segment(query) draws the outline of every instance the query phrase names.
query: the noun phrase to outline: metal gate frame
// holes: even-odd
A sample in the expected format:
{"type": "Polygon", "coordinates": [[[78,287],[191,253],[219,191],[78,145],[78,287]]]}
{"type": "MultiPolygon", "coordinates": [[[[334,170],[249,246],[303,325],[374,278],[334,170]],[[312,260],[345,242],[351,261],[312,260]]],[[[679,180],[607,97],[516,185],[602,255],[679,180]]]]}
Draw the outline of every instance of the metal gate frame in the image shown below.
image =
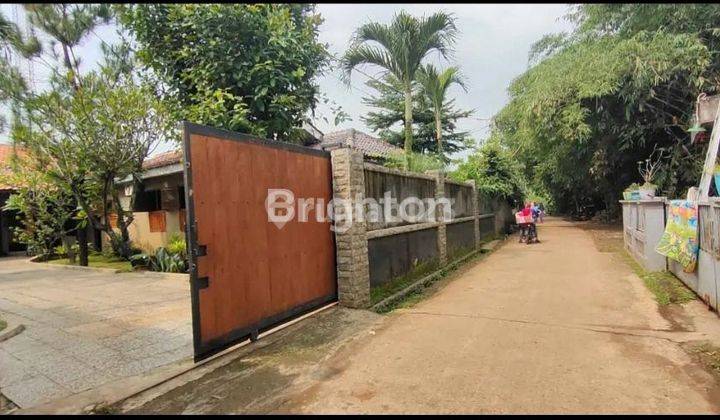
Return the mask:
{"type": "MultiPolygon", "coordinates": [[[[215,339],[203,345],[200,332],[200,301],[199,290],[209,286],[209,279],[205,277],[198,277],[198,258],[206,255],[206,246],[199,244],[197,238],[197,221],[195,217],[191,154],[191,134],[206,136],[286,150],[293,152],[330,158],[330,153],[322,150],[318,150],[289,143],[268,140],[257,137],[193,123],[186,121],[182,121],[184,164],[183,164],[185,199],[187,216],[186,225],[186,240],[188,251],[191,293],[194,362],[198,362],[248,339],[255,341],[260,333],[264,332],[324,305],[337,300],[337,286],[334,293],[320,297],[280,313],[261,320],[253,325],[236,329],[221,338],[215,339]]],[[[335,231],[331,235],[335,256],[335,260],[337,265],[337,253],[335,231]]],[[[329,181],[332,192],[332,177],[329,181]]]]}

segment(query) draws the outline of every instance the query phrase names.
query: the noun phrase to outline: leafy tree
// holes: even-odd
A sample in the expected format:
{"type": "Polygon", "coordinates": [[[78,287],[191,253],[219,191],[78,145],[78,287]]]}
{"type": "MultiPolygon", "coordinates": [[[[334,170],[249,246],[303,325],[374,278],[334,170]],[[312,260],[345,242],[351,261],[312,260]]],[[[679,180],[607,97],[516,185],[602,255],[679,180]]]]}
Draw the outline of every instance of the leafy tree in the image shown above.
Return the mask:
{"type": "Polygon", "coordinates": [[[25,156],[16,155],[11,159],[10,170],[3,172],[3,176],[8,183],[16,187],[14,192],[8,199],[2,210],[19,212],[20,225],[14,229],[13,233],[19,242],[26,244],[30,253],[46,258],[53,254],[55,245],[66,235],[74,231],[75,202],[72,196],[65,190],[57,186],[45,171],[44,167],[37,162],[25,156]]]}
{"type": "Polygon", "coordinates": [[[500,197],[504,198],[513,205],[519,204],[522,200],[524,193],[524,179],[521,166],[507,149],[501,145],[500,140],[496,137],[488,140],[464,161],[460,163],[457,169],[450,174],[451,178],[461,181],[474,180],[479,193],[487,197],[500,197]]]}
{"type": "MultiPolygon", "coordinates": [[[[127,227],[133,221],[132,212],[122,208],[115,183],[116,179],[130,176],[137,179],[143,161],[161,137],[169,133],[167,113],[148,86],[140,85],[133,76],[133,61],[126,46],[103,46],[106,58],[99,71],[80,74],[80,59],[75,48],[101,23],[110,21],[110,8],[105,5],[32,4],[25,6],[29,22],[34,32],[39,32],[39,48],[27,58],[40,60],[51,72],[48,86],[41,90],[31,89],[19,71],[6,58],[0,62],[11,71],[0,75],[0,97],[12,105],[14,117],[11,134],[12,141],[24,147],[29,156],[40,165],[48,182],[74,200],[75,218],[81,220],[77,229],[81,265],[87,265],[87,243],[84,226],[88,223],[109,235],[115,253],[128,258],[130,249],[127,227]],[[117,214],[119,233],[110,226],[108,221],[110,212],[117,214]]],[[[15,44],[11,43],[12,50],[24,54],[15,44]]]]}
{"type": "MultiPolygon", "coordinates": [[[[80,58],[76,53],[76,48],[82,41],[99,24],[109,22],[111,18],[110,7],[106,5],[78,4],[61,4],[24,4],[25,11],[32,35],[24,39],[16,26],[3,17],[0,21],[0,43],[6,50],[6,54],[0,61],[0,100],[9,105],[15,124],[24,124],[23,120],[26,116],[25,102],[35,94],[17,66],[12,65],[9,59],[12,53],[29,60],[40,62],[51,70],[51,79],[65,80],[75,92],[80,89],[79,72],[80,58]]],[[[86,232],[80,222],[76,231],[80,248],[80,265],[87,265],[88,254],[86,232]]]]}
{"type": "Polygon", "coordinates": [[[404,169],[411,172],[425,173],[425,172],[433,170],[439,170],[444,167],[444,162],[436,155],[413,153],[408,165],[407,155],[403,153],[392,153],[385,158],[383,162],[383,166],[396,169],[404,169]]]}
{"type": "Polygon", "coordinates": [[[34,156],[46,159],[48,175],[71,193],[93,227],[108,234],[114,253],[127,259],[131,254],[128,227],[133,221],[132,209],[144,160],[163,137],[171,133],[168,118],[161,103],[144,87],[137,85],[128,74],[114,80],[107,73],[92,73],[76,79],[83,87],[79,90],[57,88],[25,100],[26,124],[17,126],[13,138],[34,156]],[[129,208],[124,208],[115,181],[129,176],[136,182],[129,208]],[[111,213],[117,216],[118,234],[109,223],[111,213]]]}
{"type": "Polygon", "coordinates": [[[448,89],[454,84],[458,85],[467,91],[465,84],[460,73],[459,67],[454,66],[448,68],[440,73],[433,65],[426,65],[420,69],[418,78],[422,87],[423,93],[431,103],[434,116],[435,128],[435,132],[437,143],[437,152],[440,157],[444,158],[442,138],[442,124],[443,110],[446,105],[447,101],[446,97],[448,89]]]}
{"type": "MultiPolygon", "coordinates": [[[[361,118],[371,129],[379,133],[380,137],[392,144],[403,147],[404,141],[404,134],[402,130],[395,129],[398,125],[402,127],[405,121],[404,105],[404,95],[401,84],[394,76],[388,75],[381,80],[368,80],[367,85],[377,91],[377,95],[363,98],[362,102],[376,109],[361,118]]],[[[414,134],[413,149],[414,153],[438,153],[437,144],[435,112],[428,97],[422,93],[421,89],[416,82],[413,87],[413,127],[414,134]]],[[[445,101],[441,113],[441,127],[444,152],[450,154],[466,149],[471,141],[469,133],[457,130],[457,120],[471,116],[472,110],[457,110],[453,101],[445,101]]]]}
{"type": "Polygon", "coordinates": [[[516,151],[533,188],[549,192],[559,211],[573,213],[588,205],[617,214],[617,201],[624,187],[638,179],[635,162],[646,159],[656,145],[669,150],[669,159],[656,181],[662,192],[671,196],[682,196],[687,187],[697,183],[706,146],[691,145],[686,130],[693,112],[695,99],[701,91],[713,93],[718,79],[718,55],[711,53],[717,45],[716,25],[719,7],[715,5],[690,6],[664,5],[593,5],[577,6],[569,16],[578,26],[572,33],[547,36],[539,41],[531,52],[532,67],[513,82],[509,90],[511,101],[495,118],[495,132],[509,148],[516,151]]]}
{"type": "Polygon", "coordinates": [[[264,137],[277,137],[283,140],[294,139],[307,111],[314,109],[319,94],[315,81],[328,63],[327,47],[318,41],[318,28],[322,21],[320,16],[314,13],[314,6],[303,4],[139,4],[123,7],[122,22],[137,40],[139,58],[165,86],[163,97],[171,105],[175,119],[184,119],[236,131],[250,133],[264,137]]]}
{"type": "Polygon", "coordinates": [[[413,150],[413,137],[412,126],[413,120],[412,89],[422,62],[429,53],[436,51],[446,58],[451,51],[456,35],[455,20],[453,16],[442,12],[436,13],[428,17],[416,18],[403,11],[395,15],[390,25],[373,22],[365,24],[357,29],[349,47],[341,61],[348,81],[353,70],[362,65],[374,65],[380,67],[400,81],[404,95],[404,132],[405,138],[404,147],[408,160],[413,150]]]}

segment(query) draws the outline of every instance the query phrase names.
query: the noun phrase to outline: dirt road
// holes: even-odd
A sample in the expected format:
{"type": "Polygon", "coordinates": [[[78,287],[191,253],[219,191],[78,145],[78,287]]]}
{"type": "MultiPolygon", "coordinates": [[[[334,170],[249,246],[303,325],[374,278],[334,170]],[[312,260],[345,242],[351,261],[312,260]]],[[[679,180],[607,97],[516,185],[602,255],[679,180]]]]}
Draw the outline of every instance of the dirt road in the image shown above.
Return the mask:
{"type": "MultiPolygon", "coordinates": [[[[719,413],[720,390],[714,377],[687,349],[690,343],[706,340],[720,340],[720,319],[697,301],[660,310],[651,293],[618,253],[606,252],[607,245],[596,234],[572,224],[552,219],[539,228],[540,244],[526,246],[511,239],[496,252],[453,275],[429,298],[383,317],[369,312],[335,309],[306,320],[275,337],[253,343],[263,346],[223,366],[160,392],[127,403],[119,410],[142,413],[719,413]]],[[[612,242],[617,249],[622,232],[614,231],[612,242]]]]}
{"type": "MultiPolygon", "coordinates": [[[[659,312],[653,297],[635,274],[613,254],[600,252],[588,232],[556,219],[539,227],[540,244],[529,246],[511,242],[475,266],[431,298],[408,309],[398,311],[377,330],[373,338],[337,354],[330,362],[335,375],[311,386],[276,410],[282,412],[331,413],[641,413],[656,412],[707,413],[720,411],[720,394],[714,379],[679,346],[682,341],[707,338],[718,331],[697,331],[690,320],[668,322],[659,312]]],[[[712,313],[708,325],[720,324],[712,313]]],[[[699,303],[693,309],[707,312],[699,303]]]]}

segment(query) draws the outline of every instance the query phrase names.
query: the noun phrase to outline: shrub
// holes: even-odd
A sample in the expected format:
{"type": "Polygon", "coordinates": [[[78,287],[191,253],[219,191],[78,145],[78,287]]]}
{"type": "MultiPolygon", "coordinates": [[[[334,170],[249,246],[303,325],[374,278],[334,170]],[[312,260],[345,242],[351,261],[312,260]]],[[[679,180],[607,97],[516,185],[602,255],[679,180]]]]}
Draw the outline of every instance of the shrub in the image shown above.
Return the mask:
{"type": "Polygon", "coordinates": [[[170,237],[168,241],[167,249],[170,253],[183,255],[184,257],[186,254],[187,246],[184,237],[178,233],[173,233],[170,237]]]}
{"type": "Polygon", "coordinates": [[[142,253],[133,255],[129,258],[134,267],[144,267],[152,271],[165,272],[174,272],[176,273],[187,272],[188,265],[184,250],[180,253],[175,253],[164,247],[158,247],[153,254],[142,253]]]}

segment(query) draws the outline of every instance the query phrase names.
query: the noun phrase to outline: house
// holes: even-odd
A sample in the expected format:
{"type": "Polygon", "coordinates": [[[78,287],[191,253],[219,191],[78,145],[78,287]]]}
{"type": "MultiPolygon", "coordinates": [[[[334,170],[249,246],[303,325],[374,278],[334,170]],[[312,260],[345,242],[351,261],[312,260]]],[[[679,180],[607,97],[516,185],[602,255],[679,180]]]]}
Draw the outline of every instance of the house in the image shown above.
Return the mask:
{"type": "MultiPolygon", "coordinates": [[[[25,246],[15,241],[12,233],[13,227],[18,226],[17,215],[15,212],[5,211],[0,211],[0,255],[7,255],[12,252],[19,252],[25,250],[25,246]]],[[[12,185],[8,182],[8,176],[11,170],[9,165],[11,158],[17,153],[22,155],[22,150],[17,150],[14,146],[7,144],[0,144],[0,210],[4,207],[10,195],[16,190],[16,186],[12,185]]]]}
{"type": "Polygon", "coordinates": [[[402,149],[390,144],[383,140],[369,135],[355,129],[347,129],[322,135],[322,138],[313,143],[306,145],[314,149],[329,150],[340,147],[348,147],[363,152],[366,160],[377,162],[381,162],[392,154],[403,153],[402,149]]]}
{"type": "MultiPolygon", "coordinates": [[[[132,208],[134,219],[129,228],[130,237],[134,245],[148,252],[152,252],[158,247],[166,245],[171,236],[179,234],[184,235],[186,218],[184,184],[182,158],[182,152],[178,150],[161,153],[147,159],[143,164],[143,172],[140,176],[142,190],[138,191],[132,208]]],[[[124,208],[129,208],[133,189],[132,181],[128,178],[118,182],[121,189],[120,199],[124,208]]],[[[115,225],[112,219],[110,224],[115,225]]]]}
{"type": "MultiPolygon", "coordinates": [[[[158,247],[166,245],[170,236],[185,233],[186,214],[182,150],[166,152],[150,157],[143,164],[143,172],[140,177],[142,181],[142,191],[138,191],[133,208],[134,220],[128,229],[133,245],[151,253],[158,247]]],[[[311,139],[304,144],[312,149],[330,150],[334,148],[346,146],[363,152],[368,160],[381,161],[392,153],[400,153],[403,149],[390,145],[382,140],[353,129],[339,131],[323,135],[318,129],[311,130],[306,129],[311,139]]],[[[133,191],[131,180],[128,178],[118,182],[121,189],[121,199],[124,208],[129,208],[133,191]]]]}

